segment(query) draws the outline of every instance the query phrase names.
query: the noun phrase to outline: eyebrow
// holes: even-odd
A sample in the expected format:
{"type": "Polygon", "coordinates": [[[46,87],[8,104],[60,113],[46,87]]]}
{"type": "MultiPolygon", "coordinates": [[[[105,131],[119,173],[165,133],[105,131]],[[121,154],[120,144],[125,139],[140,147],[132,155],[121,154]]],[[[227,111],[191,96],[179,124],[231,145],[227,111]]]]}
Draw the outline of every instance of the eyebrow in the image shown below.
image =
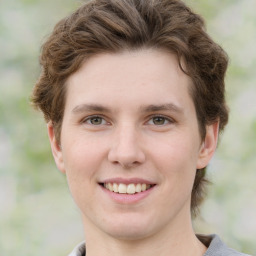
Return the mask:
{"type": "Polygon", "coordinates": [[[101,112],[107,112],[107,113],[111,112],[109,108],[103,106],[98,104],[80,104],[82,105],[77,105],[77,106],[73,108],[72,113],[77,113],[90,112],[94,111],[101,112]]]}
{"type": "MultiPolygon", "coordinates": [[[[182,108],[172,103],[168,103],[166,104],[159,104],[157,105],[153,104],[145,106],[140,107],[140,111],[143,112],[148,112],[167,111],[171,111],[180,114],[184,112],[182,108]]],[[[72,113],[77,114],[85,112],[92,112],[96,111],[97,112],[101,112],[110,113],[111,111],[110,109],[99,104],[82,104],[78,105],[72,109],[72,113]]]]}
{"type": "Polygon", "coordinates": [[[144,112],[150,112],[165,111],[169,111],[176,112],[180,114],[184,112],[182,108],[172,103],[166,103],[168,104],[153,105],[153,104],[151,105],[142,107],[141,110],[144,112]]]}

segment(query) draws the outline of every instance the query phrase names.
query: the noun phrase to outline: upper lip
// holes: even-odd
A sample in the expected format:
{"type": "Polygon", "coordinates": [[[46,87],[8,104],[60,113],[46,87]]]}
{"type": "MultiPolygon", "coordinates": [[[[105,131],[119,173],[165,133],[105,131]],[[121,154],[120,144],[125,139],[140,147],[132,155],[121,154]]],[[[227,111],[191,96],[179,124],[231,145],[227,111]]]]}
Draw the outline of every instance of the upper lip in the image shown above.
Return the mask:
{"type": "Polygon", "coordinates": [[[115,177],[117,178],[113,178],[105,179],[99,182],[100,183],[108,183],[127,184],[125,185],[130,184],[146,184],[153,185],[157,183],[144,179],[140,178],[129,178],[115,177]]]}

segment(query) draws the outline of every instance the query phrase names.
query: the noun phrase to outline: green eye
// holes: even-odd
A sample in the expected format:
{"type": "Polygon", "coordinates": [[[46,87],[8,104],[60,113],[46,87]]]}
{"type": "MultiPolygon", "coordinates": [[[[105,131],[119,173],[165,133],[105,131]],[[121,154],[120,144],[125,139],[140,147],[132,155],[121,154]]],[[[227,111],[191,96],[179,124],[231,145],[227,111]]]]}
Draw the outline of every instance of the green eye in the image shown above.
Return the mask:
{"type": "Polygon", "coordinates": [[[157,115],[152,117],[151,117],[149,121],[148,120],[148,124],[158,126],[162,126],[174,123],[173,119],[163,116],[159,115],[157,115]]]}
{"type": "Polygon", "coordinates": [[[102,122],[102,118],[100,117],[95,117],[91,119],[91,124],[98,125],[100,125],[102,122]]]}
{"type": "Polygon", "coordinates": [[[159,116],[155,117],[152,118],[153,124],[158,125],[162,125],[166,124],[167,121],[166,118],[159,116]]]}
{"type": "Polygon", "coordinates": [[[100,125],[104,123],[104,119],[102,117],[96,116],[94,116],[89,118],[85,121],[88,123],[92,125],[100,125]]]}

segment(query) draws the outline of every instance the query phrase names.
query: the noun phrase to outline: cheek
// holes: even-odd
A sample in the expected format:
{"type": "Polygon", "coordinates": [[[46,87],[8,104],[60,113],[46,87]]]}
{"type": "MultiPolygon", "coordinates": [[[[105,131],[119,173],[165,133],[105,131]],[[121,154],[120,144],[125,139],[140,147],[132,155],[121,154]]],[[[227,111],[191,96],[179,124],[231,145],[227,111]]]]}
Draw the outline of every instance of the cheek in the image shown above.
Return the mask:
{"type": "Polygon", "coordinates": [[[78,184],[82,183],[89,182],[94,179],[97,171],[102,163],[105,153],[104,147],[100,144],[96,142],[92,144],[90,140],[83,140],[80,136],[80,140],[68,141],[63,144],[63,159],[66,172],[69,183],[73,183],[77,182],[78,184]]]}
{"type": "Polygon", "coordinates": [[[194,147],[195,147],[195,143],[188,143],[194,140],[182,137],[182,139],[175,138],[177,139],[169,140],[172,142],[165,141],[165,143],[160,143],[155,151],[151,154],[150,158],[151,158],[155,167],[159,172],[162,177],[162,180],[166,181],[166,185],[169,186],[168,190],[173,190],[182,191],[182,188],[188,188],[189,191],[193,186],[196,169],[197,161],[197,152],[194,147]]]}
{"type": "Polygon", "coordinates": [[[66,176],[70,192],[73,198],[76,203],[82,210],[85,205],[90,205],[90,201],[92,200],[93,196],[92,190],[97,186],[97,180],[96,176],[97,174],[97,170],[100,169],[100,152],[98,148],[87,145],[79,142],[73,144],[69,144],[69,147],[64,147],[63,152],[63,159],[66,171],[66,176]]]}
{"type": "Polygon", "coordinates": [[[154,144],[153,151],[151,151],[151,157],[161,165],[176,168],[174,167],[188,166],[195,167],[196,165],[198,152],[197,151],[197,143],[194,143],[192,139],[190,138],[185,138],[187,137],[179,138],[178,136],[175,138],[167,138],[164,140],[158,142],[158,145],[154,144]]]}

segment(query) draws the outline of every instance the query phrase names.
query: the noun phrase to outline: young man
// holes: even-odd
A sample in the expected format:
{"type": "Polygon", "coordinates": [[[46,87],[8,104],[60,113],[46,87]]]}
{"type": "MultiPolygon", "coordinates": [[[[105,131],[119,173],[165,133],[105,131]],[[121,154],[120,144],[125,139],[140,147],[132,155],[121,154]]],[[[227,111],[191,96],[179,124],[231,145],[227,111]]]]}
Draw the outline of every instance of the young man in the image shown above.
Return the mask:
{"type": "Polygon", "coordinates": [[[205,169],[216,149],[219,131],[223,130],[229,118],[225,100],[224,78],[228,62],[225,52],[206,34],[202,18],[190,10],[183,2],[174,0],[95,0],[85,4],[72,14],[58,23],[53,32],[43,46],[41,58],[42,71],[41,76],[34,89],[33,102],[43,113],[48,124],[48,132],[54,158],[58,169],[66,174],[71,193],[82,214],[86,244],[79,245],[70,255],[85,255],[89,256],[110,255],[164,255],[194,256],[205,255],[243,255],[226,247],[216,235],[208,236],[196,236],[193,230],[191,220],[203,198],[205,180],[205,169]]]}

